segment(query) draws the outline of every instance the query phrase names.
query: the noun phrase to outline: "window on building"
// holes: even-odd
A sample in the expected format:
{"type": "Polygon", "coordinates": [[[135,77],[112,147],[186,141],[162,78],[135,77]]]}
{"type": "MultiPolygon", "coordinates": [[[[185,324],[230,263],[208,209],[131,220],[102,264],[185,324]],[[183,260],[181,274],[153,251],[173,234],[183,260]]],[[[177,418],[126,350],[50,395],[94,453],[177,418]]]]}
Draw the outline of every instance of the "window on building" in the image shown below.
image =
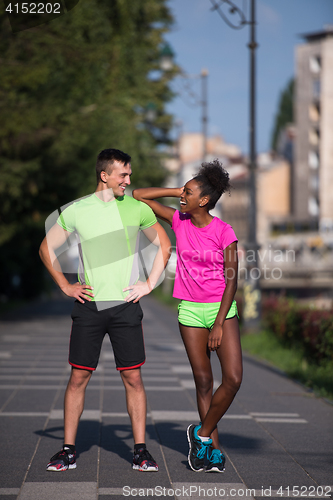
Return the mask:
{"type": "Polygon", "coordinates": [[[320,137],[319,132],[319,130],[314,128],[311,128],[309,131],[309,143],[313,146],[318,146],[320,137]]]}
{"type": "Polygon", "coordinates": [[[311,173],[313,174],[309,176],[309,186],[310,190],[314,193],[318,193],[319,189],[319,177],[318,173],[311,173]]]}
{"type": "Polygon", "coordinates": [[[321,69],[321,57],[319,56],[311,56],[309,62],[310,71],[313,73],[319,73],[321,69]]]}
{"type": "Polygon", "coordinates": [[[314,170],[318,169],[319,167],[319,156],[317,152],[315,151],[310,151],[308,157],[308,163],[310,168],[314,170]]]}
{"type": "Polygon", "coordinates": [[[318,122],[320,118],[320,108],[319,101],[318,103],[314,103],[310,104],[309,109],[309,117],[312,122],[318,122]]]}
{"type": "Polygon", "coordinates": [[[320,98],[321,88],[321,81],[318,79],[317,79],[313,81],[313,96],[315,99],[319,99],[320,98]]]}
{"type": "Polygon", "coordinates": [[[319,204],[317,199],[315,196],[311,196],[308,200],[308,211],[310,216],[317,217],[319,214],[319,204]]]}

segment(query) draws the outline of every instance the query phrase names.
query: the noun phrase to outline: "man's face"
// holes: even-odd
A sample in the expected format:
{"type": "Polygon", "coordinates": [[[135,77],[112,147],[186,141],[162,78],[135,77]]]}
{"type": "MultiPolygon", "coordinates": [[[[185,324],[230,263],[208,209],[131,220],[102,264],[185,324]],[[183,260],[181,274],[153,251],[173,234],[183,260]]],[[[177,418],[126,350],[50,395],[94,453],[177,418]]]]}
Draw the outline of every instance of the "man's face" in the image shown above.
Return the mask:
{"type": "Polygon", "coordinates": [[[114,162],[110,168],[111,171],[109,175],[106,171],[101,174],[106,176],[104,178],[108,188],[112,190],[115,197],[120,197],[124,195],[125,189],[131,183],[130,178],[132,172],[130,162],[126,165],[118,161],[114,161],[114,162]]]}

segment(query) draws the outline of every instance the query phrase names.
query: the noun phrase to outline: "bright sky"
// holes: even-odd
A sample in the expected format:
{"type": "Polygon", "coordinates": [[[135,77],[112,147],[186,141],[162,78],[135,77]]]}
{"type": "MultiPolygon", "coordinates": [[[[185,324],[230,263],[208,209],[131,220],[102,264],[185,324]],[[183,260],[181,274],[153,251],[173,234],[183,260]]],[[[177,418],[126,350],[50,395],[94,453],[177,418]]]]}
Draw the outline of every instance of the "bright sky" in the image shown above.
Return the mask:
{"type": "MultiPolygon", "coordinates": [[[[216,11],[211,11],[211,0],[169,0],[168,2],[175,19],[175,27],[166,37],[175,52],[175,60],[185,73],[198,76],[204,67],[209,71],[208,84],[208,135],[221,134],[227,142],[238,145],[244,153],[248,153],[249,91],[249,50],[247,46],[250,36],[249,25],[240,30],[233,30],[225,23],[216,11]]],[[[261,152],[269,150],[272,130],[280,94],[294,74],[294,56],[295,46],[304,42],[298,35],[321,30],[325,24],[333,24],[333,0],[256,0],[257,8],[257,41],[259,45],[257,52],[257,151],[261,152]]],[[[187,81],[178,77],[172,88],[182,93],[168,107],[168,111],[175,115],[176,120],[181,120],[184,132],[195,132],[201,130],[201,104],[191,107],[184,102],[193,102],[183,84],[187,81]]],[[[200,79],[191,79],[191,90],[200,96],[200,79]]],[[[237,6],[249,5],[249,0],[234,0],[237,6]]]]}

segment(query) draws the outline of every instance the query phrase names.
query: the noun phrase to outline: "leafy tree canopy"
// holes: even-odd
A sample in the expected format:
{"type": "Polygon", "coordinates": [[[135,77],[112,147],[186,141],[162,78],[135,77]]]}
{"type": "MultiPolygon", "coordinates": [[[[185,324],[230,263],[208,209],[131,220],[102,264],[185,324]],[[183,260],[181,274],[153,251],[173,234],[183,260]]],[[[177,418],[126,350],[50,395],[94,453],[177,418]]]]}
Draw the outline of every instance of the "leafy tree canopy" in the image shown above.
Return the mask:
{"type": "Polygon", "coordinates": [[[291,79],[288,83],[285,89],[281,92],[278,105],[278,110],[276,114],[274,124],[271,142],[271,148],[276,151],[278,141],[280,133],[287,124],[293,122],[293,110],[294,88],[294,79],[291,79]]]}
{"type": "Polygon", "coordinates": [[[96,189],[94,167],[98,152],[107,147],[122,149],[132,156],[133,184],[137,186],[161,183],[165,176],[157,146],[167,141],[172,117],[165,112],[165,104],[173,97],[168,83],[177,71],[177,67],[167,72],[159,70],[160,50],[164,35],[173,23],[166,0],[82,0],[72,11],[46,24],[13,34],[2,1],[0,5],[1,40],[0,108],[3,119],[0,134],[0,257],[5,266],[0,276],[10,289],[13,274],[20,276],[24,295],[32,295],[40,290],[39,280],[32,278],[40,267],[38,247],[43,236],[45,218],[57,208],[96,189]],[[152,103],[156,112],[153,125],[145,120],[145,111],[152,103]]]}

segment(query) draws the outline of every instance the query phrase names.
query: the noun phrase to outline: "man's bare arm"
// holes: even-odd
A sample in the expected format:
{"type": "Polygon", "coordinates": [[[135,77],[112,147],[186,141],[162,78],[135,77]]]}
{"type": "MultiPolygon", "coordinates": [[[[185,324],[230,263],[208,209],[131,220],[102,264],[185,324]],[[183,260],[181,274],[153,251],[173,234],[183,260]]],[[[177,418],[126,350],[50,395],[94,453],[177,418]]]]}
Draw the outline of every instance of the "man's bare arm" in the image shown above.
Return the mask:
{"type": "Polygon", "coordinates": [[[63,229],[56,223],[49,231],[43,240],[40,247],[39,252],[42,261],[52,278],[59,287],[67,296],[75,298],[82,303],[84,303],[84,299],[90,301],[94,294],[89,291],[93,288],[87,285],[82,285],[78,282],[74,284],[70,284],[64,275],[56,255],[55,250],[64,244],[69,237],[71,233],[63,229]]]}

